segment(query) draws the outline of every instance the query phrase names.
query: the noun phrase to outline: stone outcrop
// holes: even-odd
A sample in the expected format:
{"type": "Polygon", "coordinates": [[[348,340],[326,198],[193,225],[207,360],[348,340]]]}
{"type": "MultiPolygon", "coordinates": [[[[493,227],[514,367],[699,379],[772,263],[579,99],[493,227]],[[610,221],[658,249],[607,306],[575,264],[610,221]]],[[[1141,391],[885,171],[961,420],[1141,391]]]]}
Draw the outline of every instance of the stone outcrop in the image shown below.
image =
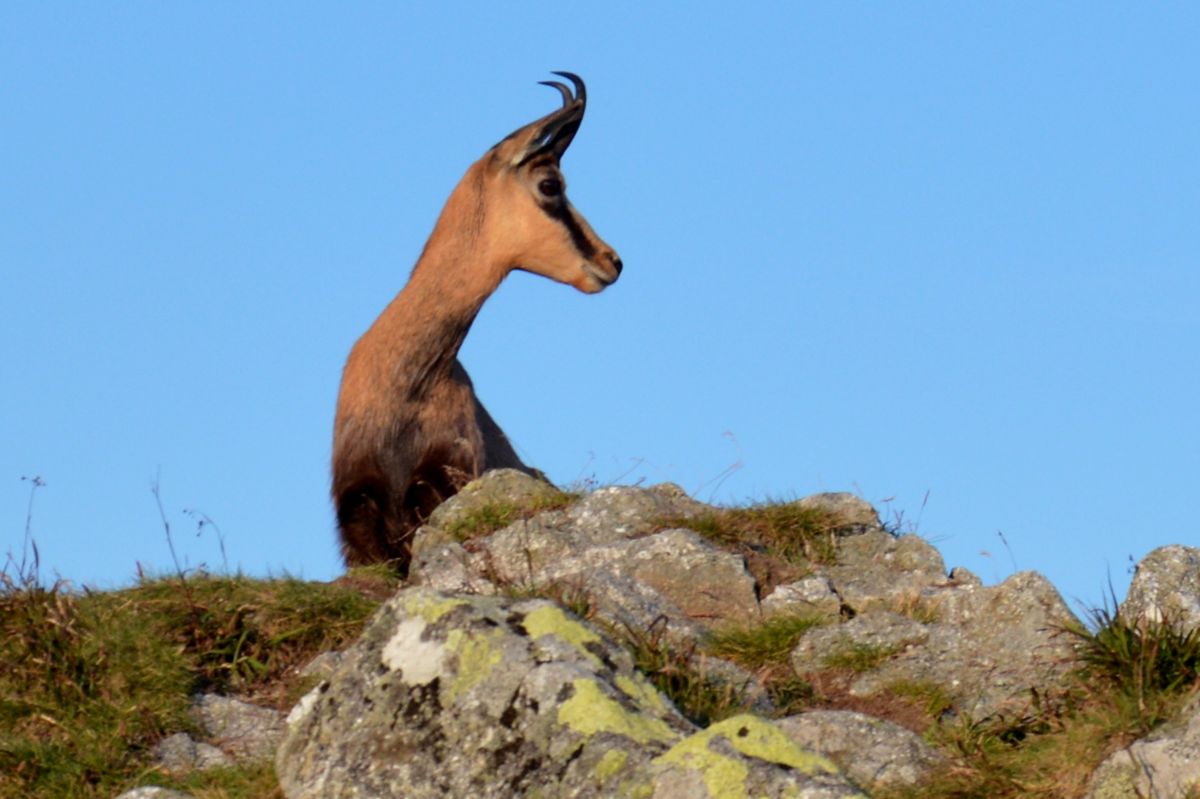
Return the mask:
{"type": "MultiPolygon", "coordinates": [[[[831,799],[910,789],[950,762],[917,734],[922,725],[898,710],[892,717],[913,729],[860,711],[901,707],[914,695],[961,724],[1029,719],[1070,685],[1079,623],[1045,577],[1025,571],[989,587],[964,568],[947,569],[938,551],[922,538],[885,531],[872,507],[849,494],[821,494],[795,503],[831,515],[828,537],[809,559],[763,568],[763,546],[733,546],[705,526],[716,511],[671,486],[605,488],[574,499],[520,472],[487,473],[437,509],[416,536],[408,585],[379,609],[356,645],[318,656],[303,672],[318,683],[282,723],[277,713],[221,697],[200,697],[192,711],[204,740],[172,735],[159,746],[159,765],[172,773],[274,756],[276,771],[288,799],[363,796],[460,797],[799,797],[831,799]],[[700,729],[636,671],[626,634],[651,634],[687,654],[685,667],[742,699],[745,712],[700,729]],[[712,654],[713,634],[778,620],[801,622],[802,636],[778,668],[799,685],[823,686],[825,707],[769,721],[782,712],[764,674],[712,654]]],[[[1092,778],[1092,799],[1181,795],[1200,778],[1200,704],[1179,720],[1112,755],[1092,778]]],[[[1119,615],[1139,623],[1171,622],[1186,630],[1200,626],[1200,549],[1164,546],[1142,561],[1119,615]]]]}
{"type": "Polygon", "coordinates": [[[275,763],[285,793],[292,799],[353,796],[478,797],[550,796],[565,797],[653,796],[660,797],[848,797],[861,795],[828,760],[795,745],[777,726],[745,714],[698,731],[635,671],[629,654],[549,601],[449,595],[412,587],[386,603],[331,676],[303,698],[288,718],[289,729],[275,763]]]}

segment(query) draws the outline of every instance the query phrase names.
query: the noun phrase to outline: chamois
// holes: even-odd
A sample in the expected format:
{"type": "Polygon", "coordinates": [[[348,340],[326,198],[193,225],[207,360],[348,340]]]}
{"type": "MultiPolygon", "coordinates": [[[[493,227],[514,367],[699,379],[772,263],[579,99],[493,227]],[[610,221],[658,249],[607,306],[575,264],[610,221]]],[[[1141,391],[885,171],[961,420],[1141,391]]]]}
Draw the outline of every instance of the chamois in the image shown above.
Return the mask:
{"type": "Polygon", "coordinates": [[[623,262],[568,202],[559,162],[578,129],[586,108],[584,81],[570,72],[554,72],[572,82],[575,92],[559,81],[542,81],[562,94],[561,108],[513,132],[472,164],[449,197],[405,286],[353,346],[345,365],[336,409],[332,461],[332,493],[338,519],[342,554],[348,566],[388,561],[407,574],[413,532],[439,503],[487,469],[509,466],[532,474],[474,393],[471,381],[456,355],[480,308],[511,270],[522,270],[542,275],[587,293],[598,293],[618,278],[623,262]]]}

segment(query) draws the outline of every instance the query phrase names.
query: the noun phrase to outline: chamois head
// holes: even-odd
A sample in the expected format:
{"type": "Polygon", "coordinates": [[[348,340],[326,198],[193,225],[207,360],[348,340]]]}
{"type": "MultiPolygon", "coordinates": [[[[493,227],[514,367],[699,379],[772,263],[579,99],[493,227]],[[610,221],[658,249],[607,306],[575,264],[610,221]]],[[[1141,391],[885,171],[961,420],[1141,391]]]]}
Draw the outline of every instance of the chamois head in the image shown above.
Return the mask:
{"type": "Polygon", "coordinates": [[[574,83],[575,92],[556,80],[541,82],[560,91],[564,105],[558,110],[513,132],[490,150],[473,168],[483,170],[491,186],[485,225],[493,225],[488,238],[499,250],[499,255],[507,270],[517,269],[539,274],[591,294],[598,292],[617,280],[623,265],[615,250],[601,239],[566,198],[566,184],[559,162],[579,127],[587,104],[584,81],[571,72],[554,72],[574,83]]]}

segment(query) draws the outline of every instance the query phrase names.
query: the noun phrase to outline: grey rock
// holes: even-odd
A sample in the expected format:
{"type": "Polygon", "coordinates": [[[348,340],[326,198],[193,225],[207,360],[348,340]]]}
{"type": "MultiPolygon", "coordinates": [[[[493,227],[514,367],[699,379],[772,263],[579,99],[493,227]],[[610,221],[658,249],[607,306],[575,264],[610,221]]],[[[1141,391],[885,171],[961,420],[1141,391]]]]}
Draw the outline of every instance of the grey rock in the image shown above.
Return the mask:
{"type": "Polygon", "coordinates": [[[154,748],[153,757],[155,764],[174,774],[183,774],[193,770],[203,770],[211,768],[232,766],[235,762],[232,758],[219,748],[203,742],[197,742],[187,733],[176,733],[165,738],[154,748]]]}
{"type": "Polygon", "coordinates": [[[416,531],[414,541],[414,555],[410,567],[409,581],[413,584],[423,585],[434,590],[452,593],[491,595],[497,593],[498,587],[480,571],[486,566],[486,560],[474,556],[461,543],[441,540],[442,532],[437,528],[423,526],[416,531]]]}
{"type": "Polygon", "coordinates": [[[1088,799],[1182,799],[1200,784],[1200,705],[1194,700],[1179,718],[1107,758],[1093,775],[1089,788],[1088,799]]]}
{"type": "Polygon", "coordinates": [[[850,690],[858,696],[871,696],[899,683],[936,685],[954,701],[954,709],[977,720],[998,714],[1023,715],[1031,710],[1032,688],[1044,695],[1066,685],[1068,674],[1075,664],[1074,641],[1063,629],[1079,623],[1052,585],[1041,574],[1027,572],[1015,574],[996,587],[965,585],[930,590],[922,599],[937,622],[924,625],[928,638],[918,646],[911,646],[855,679],[850,690]]]}
{"type": "Polygon", "coordinates": [[[698,732],[633,669],[630,655],[547,600],[512,601],[496,597],[453,597],[410,587],[383,605],[331,677],[303,698],[288,716],[288,731],[276,757],[276,770],[288,799],[364,796],[488,797],[727,796],[734,792],[765,796],[844,797],[860,795],[829,762],[792,744],[777,727],[751,716],[734,717],[698,732]]]}
{"type": "MultiPolygon", "coordinates": [[[[454,593],[489,595],[511,588],[530,593],[553,585],[587,597],[593,606],[595,615],[619,627],[644,630],[666,619],[673,638],[694,637],[717,625],[747,622],[759,614],[755,583],[741,556],[722,550],[692,531],[680,528],[660,530],[664,520],[688,518],[704,506],[686,497],[679,488],[668,484],[651,488],[615,487],[598,490],[565,509],[543,512],[466,543],[441,541],[432,530],[438,513],[416,535],[433,537],[419,548],[410,572],[412,583],[454,593]]],[[[490,472],[477,482],[485,487],[494,473],[490,472]]]]}
{"type": "Polygon", "coordinates": [[[589,494],[567,510],[568,518],[576,534],[597,542],[632,538],[652,532],[666,519],[683,518],[693,515],[704,506],[686,497],[676,485],[648,489],[620,486],[603,488],[589,494]]]}
{"type": "Polygon", "coordinates": [[[269,760],[273,755],[284,730],[283,715],[272,709],[260,707],[235,699],[214,694],[207,694],[196,697],[190,713],[209,737],[219,744],[221,748],[240,761],[269,760]]]}
{"type": "Polygon", "coordinates": [[[927,641],[929,637],[929,630],[925,625],[899,614],[888,611],[874,611],[859,615],[841,624],[813,628],[806,632],[792,652],[791,661],[794,669],[801,674],[818,671],[829,666],[832,658],[849,653],[857,649],[872,649],[890,658],[927,641]]]}
{"type": "Polygon", "coordinates": [[[1179,545],[1170,545],[1155,549],[1139,562],[1126,597],[1120,608],[1120,616],[1131,623],[1148,622],[1153,623],[1167,621],[1185,630],[1200,627],[1200,549],[1179,545]]]}
{"type": "Polygon", "coordinates": [[[847,492],[830,492],[812,495],[799,500],[798,504],[802,507],[824,509],[840,521],[835,531],[838,536],[849,536],[862,534],[868,532],[879,532],[883,529],[876,511],[872,505],[859,497],[847,492]]]}
{"type": "Polygon", "coordinates": [[[809,615],[815,618],[829,620],[838,619],[843,602],[827,576],[821,575],[810,575],[794,582],[779,586],[761,601],[762,612],[767,615],[809,615]]]}
{"type": "Polygon", "coordinates": [[[617,565],[620,570],[641,584],[649,586],[676,606],[687,619],[706,624],[748,621],[759,614],[755,582],[746,570],[744,560],[741,556],[719,550],[691,530],[671,529],[631,542],[617,565]]]}
{"type": "Polygon", "coordinates": [[[342,657],[341,651],[326,651],[317,655],[308,662],[300,671],[301,676],[313,678],[324,679],[331,675],[341,663],[342,657]]]}
{"type": "Polygon", "coordinates": [[[983,581],[978,576],[965,567],[959,566],[952,568],[949,574],[949,578],[952,583],[960,585],[983,586],[983,581]]]}
{"type": "Polygon", "coordinates": [[[844,604],[857,613],[877,608],[894,609],[910,605],[928,588],[947,585],[949,581],[941,555],[932,545],[915,535],[894,536],[876,531],[838,540],[836,565],[820,567],[818,572],[827,577],[844,604]]]}
{"type": "Polygon", "coordinates": [[[833,710],[814,710],[780,720],[776,723],[792,741],[803,748],[812,750],[832,760],[857,784],[868,789],[915,785],[930,775],[932,771],[945,763],[945,758],[916,734],[898,725],[857,712],[833,710]]]}

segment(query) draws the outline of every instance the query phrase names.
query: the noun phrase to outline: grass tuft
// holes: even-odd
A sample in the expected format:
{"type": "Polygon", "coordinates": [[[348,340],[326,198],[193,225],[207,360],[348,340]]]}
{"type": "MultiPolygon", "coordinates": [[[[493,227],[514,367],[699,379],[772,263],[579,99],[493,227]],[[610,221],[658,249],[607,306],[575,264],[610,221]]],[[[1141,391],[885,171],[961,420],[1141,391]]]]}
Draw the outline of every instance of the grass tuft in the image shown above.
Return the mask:
{"type": "Polygon", "coordinates": [[[1186,628],[1170,618],[1159,621],[1127,620],[1107,606],[1088,613],[1093,630],[1067,629],[1080,640],[1079,656],[1087,676],[1105,683],[1114,693],[1129,721],[1129,732],[1144,735],[1177,712],[1182,701],[1200,685],[1200,630],[1186,628]]]}
{"type": "Polygon", "coordinates": [[[761,549],[786,560],[822,563],[832,563],[835,555],[835,532],[841,523],[834,514],[822,508],[803,506],[795,502],[768,502],[758,505],[730,508],[719,508],[692,517],[664,520],[664,526],[679,526],[691,529],[722,546],[736,548],[746,547],[761,549]]]}
{"type": "Polygon", "coordinates": [[[708,647],[709,651],[718,656],[727,658],[748,669],[758,669],[768,666],[786,664],[790,654],[803,635],[808,631],[827,622],[804,615],[781,615],[768,618],[759,624],[727,628],[714,634],[708,647]]]}
{"type": "Polygon", "coordinates": [[[540,513],[553,510],[560,510],[572,504],[580,498],[580,494],[568,492],[557,491],[547,494],[538,494],[523,502],[497,501],[488,503],[463,514],[447,525],[446,530],[454,539],[460,542],[488,535],[521,520],[527,520],[540,513]]]}

